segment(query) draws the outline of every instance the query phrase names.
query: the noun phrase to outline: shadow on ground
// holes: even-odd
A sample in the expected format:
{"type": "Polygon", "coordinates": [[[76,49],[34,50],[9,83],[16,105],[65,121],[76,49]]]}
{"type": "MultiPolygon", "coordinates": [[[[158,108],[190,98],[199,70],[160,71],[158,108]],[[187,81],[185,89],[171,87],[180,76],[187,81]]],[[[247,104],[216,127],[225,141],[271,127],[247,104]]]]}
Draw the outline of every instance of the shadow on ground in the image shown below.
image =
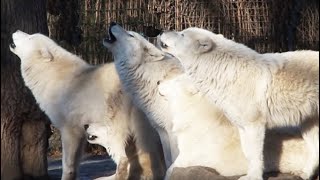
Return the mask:
{"type": "MultiPolygon", "coordinates": [[[[82,162],[80,166],[80,169],[79,180],[90,180],[103,176],[109,176],[115,173],[116,165],[108,156],[102,155],[97,155],[93,156],[90,156],[84,157],[82,162]]],[[[52,180],[61,180],[62,172],[62,162],[61,158],[57,159],[49,159],[48,162],[48,172],[51,179],[52,180]]]]}
{"type": "MultiPolygon", "coordinates": [[[[108,156],[104,155],[96,155],[92,156],[88,156],[84,157],[82,162],[80,168],[79,180],[91,180],[100,177],[105,176],[109,176],[115,173],[116,165],[108,156]]],[[[225,177],[221,176],[214,170],[210,168],[205,167],[193,166],[195,167],[181,168],[175,168],[173,172],[171,180],[237,180],[240,176],[234,177],[225,177]]],[[[50,176],[51,180],[60,180],[62,173],[62,163],[61,159],[54,159],[48,160],[48,172],[50,176]]],[[[288,174],[269,173],[265,175],[265,180],[302,180],[299,177],[288,174]]],[[[316,179],[319,180],[319,177],[316,179]]]]}

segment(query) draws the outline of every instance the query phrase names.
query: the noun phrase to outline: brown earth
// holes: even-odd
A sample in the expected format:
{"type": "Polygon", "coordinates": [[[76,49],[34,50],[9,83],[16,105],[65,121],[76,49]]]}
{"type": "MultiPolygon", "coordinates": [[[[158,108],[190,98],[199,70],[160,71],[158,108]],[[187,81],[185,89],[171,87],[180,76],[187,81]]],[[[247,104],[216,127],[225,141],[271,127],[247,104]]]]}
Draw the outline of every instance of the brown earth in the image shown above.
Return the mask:
{"type": "MultiPolygon", "coordinates": [[[[108,156],[104,155],[87,155],[84,159],[80,166],[79,180],[89,180],[100,177],[105,176],[109,176],[115,173],[116,166],[112,160],[108,156]]],[[[171,180],[237,180],[240,176],[230,177],[225,177],[221,176],[214,170],[210,168],[205,167],[193,166],[195,167],[181,168],[175,168],[173,172],[171,180]]],[[[57,180],[61,179],[62,172],[61,159],[49,159],[49,163],[48,170],[51,180],[57,180]]],[[[269,173],[265,175],[265,180],[302,180],[299,177],[288,174],[269,173]]],[[[319,180],[319,177],[316,179],[319,180]]]]}

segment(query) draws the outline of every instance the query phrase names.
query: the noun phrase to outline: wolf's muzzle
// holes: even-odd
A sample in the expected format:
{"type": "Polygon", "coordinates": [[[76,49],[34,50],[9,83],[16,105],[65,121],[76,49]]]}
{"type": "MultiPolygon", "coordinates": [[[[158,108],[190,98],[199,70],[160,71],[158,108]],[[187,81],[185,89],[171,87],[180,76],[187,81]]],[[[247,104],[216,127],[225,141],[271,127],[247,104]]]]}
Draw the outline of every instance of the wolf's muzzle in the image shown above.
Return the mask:
{"type": "Polygon", "coordinates": [[[105,37],[104,42],[112,44],[110,43],[112,43],[116,41],[117,40],[113,33],[112,32],[112,27],[116,26],[118,24],[114,22],[111,22],[110,26],[108,30],[109,34],[109,38],[106,38],[105,37]]]}
{"type": "Polygon", "coordinates": [[[94,135],[90,135],[86,138],[89,140],[91,140],[91,141],[96,139],[98,137],[94,135]]]}
{"type": "Polygon", "coordinates": [[[10,46],[13,50],[16,46],[14,43],[11,43],[10,46]]]}

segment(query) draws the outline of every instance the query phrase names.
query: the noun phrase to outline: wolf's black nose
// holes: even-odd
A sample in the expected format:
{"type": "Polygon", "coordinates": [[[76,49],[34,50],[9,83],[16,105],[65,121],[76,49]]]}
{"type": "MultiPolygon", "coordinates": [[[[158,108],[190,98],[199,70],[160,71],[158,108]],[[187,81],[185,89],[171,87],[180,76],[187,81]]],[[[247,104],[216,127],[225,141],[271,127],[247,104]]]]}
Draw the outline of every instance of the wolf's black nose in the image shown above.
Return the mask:
{"type": "Polygon", "coordinates": [[[13,50],[16,46],[14,43],[11,43],[10,46],[13,50]]]}
{"type": "Polygon", "coordinates": [[[110,25],[110,27],[117,25],[117,23],[113,22],[111,22],[110,25]]]}
{"type": "Polygon", "coordinates": [[[85,124],[84,127],[85,130],[87,130],[89,126],[88,124],[85,124]]]}
{"type": "Polygon", "coordinates": [[[161,35],[165,32],[162,30],[160,30],[162,31],[158,34],[161,35]]]}
{"type": "Polygon", "coordinates": [[[96,139],[98,137],[94,135],[90,135],[87,139],[92,141],[96,139]]]}

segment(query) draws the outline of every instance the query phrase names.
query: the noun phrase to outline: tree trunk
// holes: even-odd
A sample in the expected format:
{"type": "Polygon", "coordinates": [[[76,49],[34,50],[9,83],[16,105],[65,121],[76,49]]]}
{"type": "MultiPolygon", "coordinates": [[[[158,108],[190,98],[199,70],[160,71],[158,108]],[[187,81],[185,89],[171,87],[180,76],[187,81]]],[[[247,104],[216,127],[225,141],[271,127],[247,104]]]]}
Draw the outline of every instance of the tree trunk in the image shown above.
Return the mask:
{"type": "Polygon", "coordinates": [[[79,26],[79,6],[80,0],[48,0],[47,12],[48,18],[50,39],[51,38],[58,42],[59,45],[70,51],[76,52],[77,46],[81,43],[81,36],[82,32],[79,26]]]}
{"type": "Polygon", "coordinates": [[[48,34],[46,14],[46,0],[1,0],[1,179],[7,180],[24,179],[48,179],[47,166],[47,153],[49,130],[49,123],[48,119],[40,109],[36,103],[34,98],[29,90],[25,86],[20,73],[20,62],[19,58],[9,51],[9,45],[12,40],[11,35],[18,29],[28,33],[33,33],[40,32],[44,34],[48,34]]]}

